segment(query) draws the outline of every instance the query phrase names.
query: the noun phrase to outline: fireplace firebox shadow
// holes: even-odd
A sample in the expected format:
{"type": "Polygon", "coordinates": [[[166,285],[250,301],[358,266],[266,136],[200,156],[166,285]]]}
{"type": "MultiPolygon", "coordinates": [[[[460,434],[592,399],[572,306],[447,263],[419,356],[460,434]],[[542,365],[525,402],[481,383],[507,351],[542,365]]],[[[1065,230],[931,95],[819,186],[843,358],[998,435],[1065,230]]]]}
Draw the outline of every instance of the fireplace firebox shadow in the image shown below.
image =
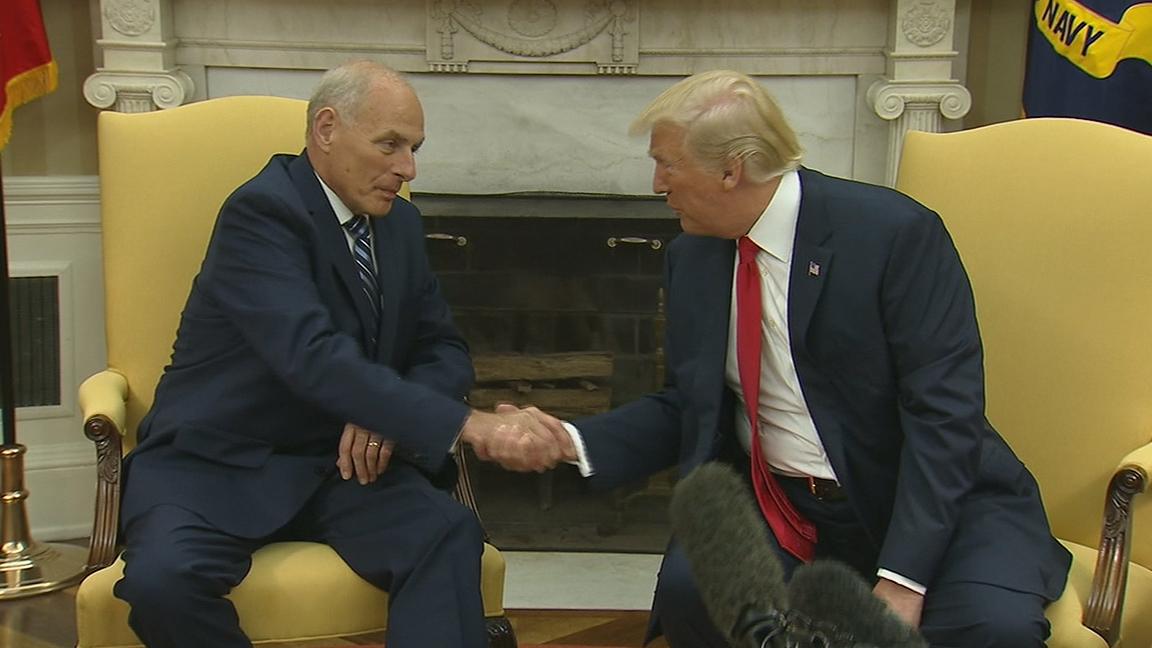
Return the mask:
{"type": "MultiPolygon", "coordinates": [[[[657,389],[662,382],[663,313],[662,294],[664,254],[669,242],[680,232],[679,224],[660,201],[554,196],[415,196],[426,217],[429,256],[455,320],[475,359],[479,383],[472,394],[473,405],[487,410],[499,401],[533,405],[567,419],[604,411],[657,389]]],[[[610,493],[592,493],[574,467],[564,466],[540,475],[512,473],[476,460],[469,465],[477,506],[492,543],[506,550],[662,553],[669,536],[667,511],[674,471],[610,493]]]]}

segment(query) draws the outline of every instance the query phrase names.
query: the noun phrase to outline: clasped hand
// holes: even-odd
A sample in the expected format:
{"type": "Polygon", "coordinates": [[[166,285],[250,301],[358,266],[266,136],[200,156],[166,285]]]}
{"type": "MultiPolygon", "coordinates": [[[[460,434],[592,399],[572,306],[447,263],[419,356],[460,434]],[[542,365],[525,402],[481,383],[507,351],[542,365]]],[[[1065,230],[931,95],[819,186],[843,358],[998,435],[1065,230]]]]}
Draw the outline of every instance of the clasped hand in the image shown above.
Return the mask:
{"type": "Polygon", "coordinates": [[[460,439],[470,445],[479,459],[497,463],[506,469],[521,472],[543,472],[562,462],[576,460],[576,452],[571,438],[561,421],[533,407],[521,409],[511,405],[499,405],[493,414],[474,410],[466,421],[460,439]]]}
{"type": "Polygon", "coordinates": [[[394,441],[384,439],[382,436],[352,423],[345,423],[338,448],[337,466],[343,479],[347,480],[355,476],[361,485],[374,482],[387,468],[394,450],[394,441]]]}

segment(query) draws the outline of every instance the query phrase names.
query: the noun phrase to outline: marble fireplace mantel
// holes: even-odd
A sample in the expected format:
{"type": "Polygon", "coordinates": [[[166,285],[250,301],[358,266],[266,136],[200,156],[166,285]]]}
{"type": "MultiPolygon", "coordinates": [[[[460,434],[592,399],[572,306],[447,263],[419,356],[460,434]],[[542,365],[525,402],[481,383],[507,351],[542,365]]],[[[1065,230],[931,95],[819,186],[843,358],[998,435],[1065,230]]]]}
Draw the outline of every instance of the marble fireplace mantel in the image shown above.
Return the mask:
{"type": "Polygon", "coordinates": [[[417,192],[477,194],[536,191],[647,195],[650,191],[646,144],[626,137],[627,125],[643,105],[677,77],[723,66],[759,77],[775,95],[799,133],[809,165],[833,174],[891,184],[904,133],[911,129],[936,131],[967,113],[971,98],[952,70],[967,22],[967,0],[592,0],[330,0],[324,3],[287,3],[262,0],[101,0],[98,45],[103,63],[85,82],[85,97],[96,107],[128,112],[163,109],[206,98],[236,94],[270,94],[305,98],[322,70],[351,58],[373,58],[410,74],[428,113],[429,142],[421,154],[417,192]]]}

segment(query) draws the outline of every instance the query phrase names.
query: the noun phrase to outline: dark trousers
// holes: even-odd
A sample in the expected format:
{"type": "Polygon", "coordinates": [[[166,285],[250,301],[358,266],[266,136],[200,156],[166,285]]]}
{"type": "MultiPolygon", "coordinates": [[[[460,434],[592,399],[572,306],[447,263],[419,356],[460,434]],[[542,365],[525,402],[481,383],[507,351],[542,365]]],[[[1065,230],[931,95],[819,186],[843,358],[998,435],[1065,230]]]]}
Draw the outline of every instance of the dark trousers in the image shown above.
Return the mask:
{"type": "MultiPolygon", "coordinates": [[[[475,515],[445,492],[435,488],[412,467],[396,463],[374,483],[362,487],[355,479],[345,482],[337,476],[326,482],[295,519],[269,537],[253,539],[232,536],[212,527],[199,516],[178,506],[161,505],[136,519],[125,529],[125,575],[115,586],[115,595],[131,604],[129,625],[149,648],[246,648],[251,645],[241,630],[236,611],[225,595],[241,582],[250,568],[252,552],[271,541],[304,540],[327,543],[364,579],[390,593],[387,636],[389,648],[425,648],[429,646],[484,647],[487,643],[480,589],[480,565],[483,548],[482,532],[475,515]]],[[[270,601],[266,614],[275,614],[275,603],[270,601]]]]}
{"type": "MultiPolygon", "coordinates": [[[[1026,648],[1043,646],[1051,630],[1044,614],[1045,599],[1038,595],[977,582],[958,582],[931,587],[925,598],[920,630],[933,648],[1026,648]]],[[[729,644],[710,620],[692,576],[688,562],[681,548],[674,541],[665,555],[658,579],[648,640],[663,634],[672,648],[728,648],[729,644]]],[[[782,486],[799,511],[817,526],[819,542],[816,549],[816,558],[833,558],[849,564],[870,582],[874,582],[878,549],[867,536],[847,501],[824,502],[816,499],[801,484],[784,480],[782,486]]],[[[798,560],[778,547],[769,529],[768,535],[785,572],[789,576],[799,564],[798,560]]]]}

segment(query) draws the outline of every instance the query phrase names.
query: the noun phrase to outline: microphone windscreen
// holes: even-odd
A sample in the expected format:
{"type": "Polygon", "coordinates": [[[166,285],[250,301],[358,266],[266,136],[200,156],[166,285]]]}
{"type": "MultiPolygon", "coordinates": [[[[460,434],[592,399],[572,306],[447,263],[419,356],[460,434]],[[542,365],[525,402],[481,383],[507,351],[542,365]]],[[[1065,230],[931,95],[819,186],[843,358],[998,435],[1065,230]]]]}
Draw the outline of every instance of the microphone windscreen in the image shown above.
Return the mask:
{"type": "Polygon", "coordinates": [[[774,617],[787,609],[787,593],[780,564],[776,556],[764,522],[745,482],[728,466],[714,462],[700,466],[677,484],[671,500],[670,513],[673,531],[683,548],[698,589],[713,622],[735,645],[743,645],[747,636],[746,625],[750,615],[754,618],[774,617]]]}
{"type": "Polygon", "coordinates": [[[829,560],[820,560],[796,569],[789,584],[788,591],[792,609],[789,617],[794,623],[793,631],[811,623],[811,628],[830,638],[824,645],[836,648],[927,648],[927,644],[918,631],[897,618],[884,601],[875,596],[869,586],[860,575],[843,563],[829,560]]]}

